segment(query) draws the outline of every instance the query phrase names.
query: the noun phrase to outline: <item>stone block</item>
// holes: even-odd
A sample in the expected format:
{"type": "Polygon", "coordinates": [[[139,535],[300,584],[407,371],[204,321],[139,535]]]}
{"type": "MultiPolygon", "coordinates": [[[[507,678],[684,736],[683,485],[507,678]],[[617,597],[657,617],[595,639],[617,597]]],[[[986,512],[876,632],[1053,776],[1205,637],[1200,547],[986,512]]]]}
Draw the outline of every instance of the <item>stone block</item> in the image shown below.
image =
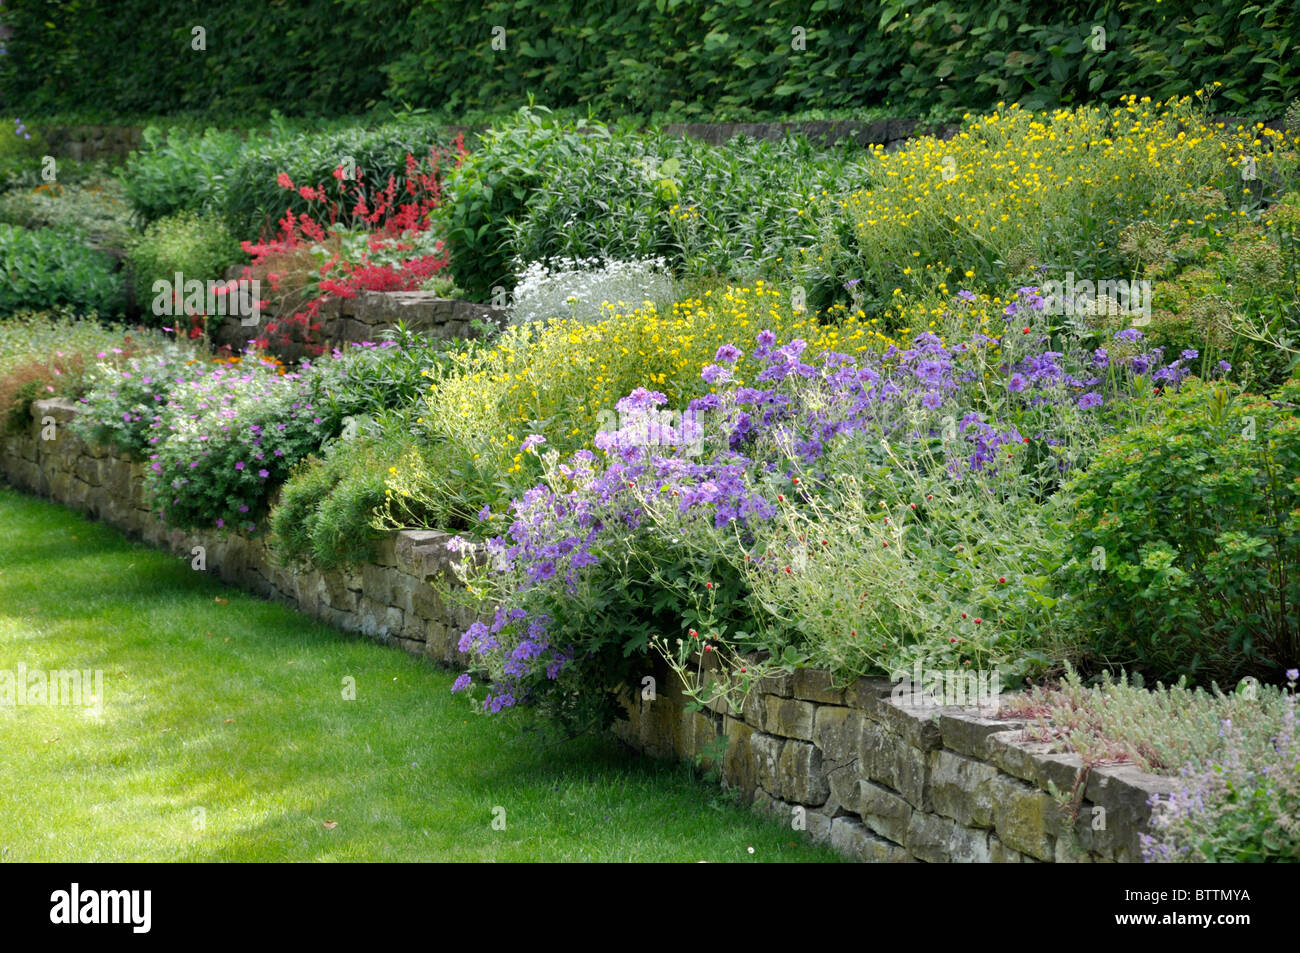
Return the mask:
{"type": "Polygon", "coordinates": [[[1051,753],[1052,744],[1045,742],[1022,741],[1022,733],[1013,731],[993,734],[986,737],[986,747],[989,760],[1004,772],[1022,780],[1037,783],[1039,775],[1039,767],[1035,759],[1035,755],[1043,755],[1051,753]]]}
{"type": "Polygon", "coordinates": [[[1023,854],[1008,847],[1001,842],[995,834],[990,833],[988,837],[988,844],[991,863],[1018,863],[1031,862],[1031,859],[1027,858],[1023,854]]]}
{"type": "Polygon", "coordinates": [[[780,750],[777,768],[780,797],[788,801],[814,806],[825,804],[830,793],[829,784],[823,769],[821,752],[810,743],[795,740],[786,741],[780,750]]]}
{"type": "Polygon", "coordinates": [[[994,800],[993,819],[998,837],[1006,846],[1044,861],[1050,861],[1054,858],[1053,831],[1061,829],[1060,808],[1051,796],[1033,786],[1000,774],[992,783],[994,800]]]}
{"type": "Polygon", "coordinates": [[[881,839],[875,835],[859,822],[849,817],[839,817],[832,820],[830,839],[830,843],[833,848],[843,854],[857,860],[872,863],[906,863],[912,860],[905,848],[881,839]]]}
{"type": "Polygon", "coordinates": [[[835,687],[831,676],[828,671],[818,669],[800,668],[793,673],[792,686],[794,697],[800,700],[839,705],[844,703],[844,690],[835,687]]]}
{"type": "Polygon", "coordinates": [[[931,752],[930,792],[934,811],[967,827],[991,827],[993,822],[994,780],[1000,776],[998,770],[991,765],[944,750],[931,752]]]}
{"type": "Polygon", "coordinates": [[[858,783],[858,795],[855,804],[846,805],[858,813],[863,824],[873,832],[900,845],[906,845],[910,822],[914,812],[912,806],[898,794],[874,782],[863,780],[858,783]]]}
{"type": "Polygon", "coordinates": [[[777,675],[767,676],[760,680],[756,687],[754,694],[769,695],[777,695],[790,698],[793,694],[793,676],[787,673],[777,675]]]}
{"type": "Polygon", "coordinates": [[[903,739],[910,745],[923,751],[929,751],[940,747],[939,718],[946,709],[923,705],[913,706],[900,704],[887,697],[880,697],[875,700],[874,709],[868,709],[868,713],[890,731],[903,739]]]}
{"type": "Polygon", "coordinates": [[[862,776],[891,788],[900,793],[915,809],[930,811],[929,771],[928,753],[912,746],[896,734],[869,719],[863,719],[859,749],[859,770],[862,776]]]}
{"type": "Polygon", "coordinates": [[[776,696],[765,696],[764,730],[785,737],[811,741],[817,707],[810,702],[776,696]]]}
{"type": "Polygon", "coordinates": [[[1141,857],[1139,834],[1150,832],[1151,807],[1147,801],[1155,794],[1165,799],[1177,788],[1177,779],[1147,774],[1130,765],[1095,767],[1090,771],[1085,790],[1085,800],[1101,808],[1103,813],[1092,815],[1090,810],[1088,844],[1093,851],[1121,862],[1139,861],[1141,857]],[[1094,816],[1103,825],[1099,830],[1090,830],[1094,816]]]}
{"type": "Polygon", "coordinates": [[[1071,753],[1059,753],[1055,754],[1034,755],[1032,759],[1037,769],[1036,784],[1044,790],[1049,790],[1052,785],[1063,795],[1071,795],[1080,781],[1083,769],[1083,762],[1079,755],[1071,753]]]}
{"type": "Polygon", "coordinates": [[[827,814],[817,811],[806,810],[804,814],[805,833],[815,844],[829,844],[834,818],[827,814]]]}
{"type": "Polygon", "coordinates": [[[392,605],[399,609],[406,615],[415,615],[414,596],[417,591],[426,588],[427,584],[421,581],[417,581],[415,577],[395,567],[389,570],[391,601],[392,605]]]}
{"type": "Polygon", "coordinates": [[[766,713],[766,702],[768,697],[757,691],[751,691],[745,698],[742,713],[743,720],[753,728],[760,731],[764,729],[766,713]]]}
{"type": "Polygon", "coordinates": [[[818,747],[829,765],[838,766],[851,764],[857,760],[862,724],[862,714],[854,709],[841,706],[822,705],[816,709],[812,736],[812,740],[818,747]]]}
{"type": "Polygon", "coordinates": [[[989,832],[966,829],[951,819],[932,814],[914,812],[909,823],[906,846],[909,852],[917,859],[932,863],[988,863],[991,859],[988,843],[989,832]]]}
{"type": "Polygon", "coordinates": [[[693,748],[692,756],[701,770],[710,771],[716,769],[715,751],[717,739],[724,736],[718,716],[706,712],[685,712],[694,725],[691,732],[693,748]]]}
{"type": "Polygon", "coordinates": [[[892,688],[892,683],[886,679],[876,678],[860,678],[848,686],[845,692],[845,704],[850,707],[865,711],[873,711],[880,697],[888,697],[892,688]]]}
{"type": "Polygon", "coordinates": [[[365,597],[385,605],[392,605],[395,599],[393,582],[396,575],[385,567],[370,563],[366,563],[361,567],[362,592],[365,597]]]}
{"type": "Polygon", "coordinates": [[[987,742],[990,735],[1023,729],[1024,721],[988,718],[962,711],[943,711],[939,717],[939,728],[943,746],[965,756],[985,760],[989,757],[987,742]]]}
{"type": "Polygon", "coordinates": [[[754,790],[758,785],[754,758],[749,744],[756,731],[741,721],[731,718],[725,718],[724,730],[728,741],[726,753],[722,761],[722,777],[727,787],[739,790],[743,798],[751,798],[754,790]]]}
{"type": "Polygon", "coordinates": [[[397,566],[404,571],[422,579],[427,579],[440,574],[445,570],[449,553],[446,546],[452,536],[446,532],[426,530],[405,530],[397,533],[395,543],[395,556],[397,566]]]}

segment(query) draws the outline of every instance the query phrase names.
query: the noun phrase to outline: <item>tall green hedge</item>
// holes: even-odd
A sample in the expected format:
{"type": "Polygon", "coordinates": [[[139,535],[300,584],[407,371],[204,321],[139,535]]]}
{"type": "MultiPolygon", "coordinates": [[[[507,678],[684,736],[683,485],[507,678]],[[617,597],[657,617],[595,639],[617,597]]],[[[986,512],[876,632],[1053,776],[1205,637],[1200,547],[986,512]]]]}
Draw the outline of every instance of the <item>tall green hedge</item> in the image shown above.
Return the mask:
{"type": "Polygon", "coordinates": [[[384,100],[456,112],[512,109],[531,95],[554,108],[590,104],[608,112],[734,115],[883,106],[913,115],[934,106],[979,109],[1003,99],[1037,107],[1112,99],[1128,91],[1163,98],[1221,82],[1220,94],[1252,115],[1277,115],[1300,91],[1292,47],[1300,36],[1300,6],[1292,0],[1088,0],[1064,5],[1031,0],[724,0],[286,0],[263,4],[226,0],[6,0],[0,16],[15,29],[7,57],[0,57],[0,88],[8,108],[36,114],[85,108],[121,113],[279,109],[300,116],[355,113],[384,100]],[[190,49],[195,26],[205,27],[207,51],[190,49]]]}

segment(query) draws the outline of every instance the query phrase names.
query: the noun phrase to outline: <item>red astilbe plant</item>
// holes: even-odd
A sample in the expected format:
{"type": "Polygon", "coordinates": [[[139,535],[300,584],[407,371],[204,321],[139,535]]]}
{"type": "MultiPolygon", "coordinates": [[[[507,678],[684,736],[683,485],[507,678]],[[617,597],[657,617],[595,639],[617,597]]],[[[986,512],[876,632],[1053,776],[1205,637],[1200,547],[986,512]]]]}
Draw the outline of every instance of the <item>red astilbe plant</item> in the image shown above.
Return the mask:
{"type": "Polygon", "coordinates": [[[433,147],[422,161],[408,153],[402,180],[390,175],[384,187],[367,190],[362,169],[349,170],[341,164],[332,172],[333,184],[296,185],[287,173],[280,173],[276,181],[316,207],[300,214],[286,210],[276,239],[241,244],[252,260],[243,277],[266,280],[277,303],[257,342],[260,347],[302,347],[309,354],[322,354],[326,348],[316,337],[321,327],[321,310],[330,300],[354,297],[358,291],[411,291],[447,265],[447,255],[440,242],[429,240],[429,214],[441,201],[441,168],[447,160],[459,164],[466,152],[460,134],[449,149],[433,147]]]}

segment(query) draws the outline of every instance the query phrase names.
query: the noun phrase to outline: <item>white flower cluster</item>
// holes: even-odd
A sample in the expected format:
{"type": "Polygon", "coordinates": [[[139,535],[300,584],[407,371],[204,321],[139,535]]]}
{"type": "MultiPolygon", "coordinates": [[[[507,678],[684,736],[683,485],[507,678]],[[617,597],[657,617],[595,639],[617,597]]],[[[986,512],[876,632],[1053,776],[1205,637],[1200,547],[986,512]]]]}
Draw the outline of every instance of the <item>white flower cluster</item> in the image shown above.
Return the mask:
{"type": "Polygon", "coordinates": [[[601,262],[597,259],[558,259],[551,263],[532,262],[520,271],[509,314],[511,324],[521,324],[561,317],[570,317],[587,322],[600,320],[610,309],[640,306],[648,300],[661,305],[674,299],[677,290],[663,258],[601,262]]]}

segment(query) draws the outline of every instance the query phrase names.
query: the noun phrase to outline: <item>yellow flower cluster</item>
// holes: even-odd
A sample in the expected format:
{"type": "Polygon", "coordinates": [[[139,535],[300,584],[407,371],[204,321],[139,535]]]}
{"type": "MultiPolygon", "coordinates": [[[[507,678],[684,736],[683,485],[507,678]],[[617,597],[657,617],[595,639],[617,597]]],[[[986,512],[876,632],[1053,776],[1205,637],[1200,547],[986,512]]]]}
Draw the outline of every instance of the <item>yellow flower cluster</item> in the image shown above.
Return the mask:
{"type": "MultiPolygon", "coordinates": [[[[779,340],[805,338],[812,354],[828,348],[851,353],[898,343],[880,330],[880,321],[841,307],[823,316],[793,309],[790,293],[758,280],[751,285],[727,288],[680,301],[664,314],[651,304],[629,310],[607,309],[607,317],[591,324],[565,319],[507,330],[488,353],[464,358],[458,372],[431,387],[424,417],[437,437],[471,448],[480,468],[488,463],[506,475],[516,474],[528,464],[518,445],[530,434],[541,433],[551,446],[568,450],[591,445],[593,434],[610,420],[601,414],[613,410],[618,400],[640,386],[665,393],[674,407],[710,390],[699,375],[725,343],[749,352],[759,331],[772,330],[779,340]]],[[[747,380],[757,371],[747,354],[735,368],[738,379],[747,380]]]]}
{"type": "Polygon", "coordinates": [[[1132,221],[1207,223],[1232,217],[1242,188],[1261,178],[1286,135],[1260,125],[1230,129],[1211,121],[1189,96],[1159,104],[1130,96],[1113,109],[1083,108],[1035,114],[1013,105],[969,120],[954,139],[921,138],[895,153],[878,146],[866,168],[871,186],[820,203],[826,230],[819,247],[802,249],[805,265],[827,261],[845,241],[860,261],[855,271],[876,281],[878,291],[888,294],[894,285],[932,290],[937,279],[932,266],[945,260],[964,262],[982,277],[1006,272],[1009,262],[1083,261],[1091,252],[1111,245],[1119,231],[1132,221]],[[1217,209],[1196,207],[1195,196],[1209,184],[1235,181],[1239,190],[1217,209]]]}

